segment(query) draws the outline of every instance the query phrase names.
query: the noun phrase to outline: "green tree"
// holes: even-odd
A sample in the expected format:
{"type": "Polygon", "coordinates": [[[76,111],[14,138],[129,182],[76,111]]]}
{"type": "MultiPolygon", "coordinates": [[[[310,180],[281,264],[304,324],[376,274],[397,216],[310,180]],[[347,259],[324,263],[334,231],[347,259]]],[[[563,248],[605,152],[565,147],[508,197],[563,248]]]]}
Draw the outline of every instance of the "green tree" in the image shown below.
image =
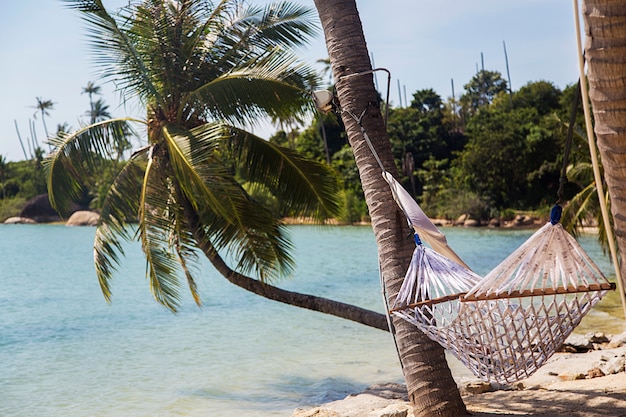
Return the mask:
{"type": "Polygon", "coordinates": [[[137,236],[145,255],[150,288],[157,301],[174,311],[180,303],[180,287],[186,282],[196,302],[200,302],[193,265],[199,253],[204,254],[224,277],[238,286],[268,298],[385,328],[385,316],[327,299],[282,290],[268,283],[291,272],[293,266],[289,241],[280,220],[272,215],[272,210],[246,190],[253,188],[274,195],[281,211],[323,219],[337,211],[336,183],[325,166],[305,159],[289,149],[276,146],[243,130],[260,117],[283,119],[309,111],[311,71],[293,56],[291,49],[304,43],[315,32],[310,9],[283,2],[260,7],[250,6],[236,0],[225,0],[215,6],[204,0],[167,1],[147,0],[120,9],[116,14],[110,14],[99,0],[75,0],[67,3],[87,21],[92,46],[104,74],[114,79],[126,98],[137,97],[146,107],[147,121],[122,118],[99,122],[53,139],[55,150],[46,162],[51,203],[63,213],[81,191],[81,177],[125,137],[124,125],[130,120],[145,125],[148,145],[135,151],[115,179],[104,200],[94,246],[96,272],[106,299],[111,298],[110,281],[123,253],[121,242],[137,236]],[[128,219],[138,218],[137,232],[128,228],[128,219]],[[237,264],[232,268],[222,256],[226,253],[237,264]]]}
{"type": "Polygon", "coordinates": [[[443,111],[444,107],[440,96],[431,89],[417,91],[414,95],[410,107],[406,108],[393,109],[390,111],[387,130],[392,146],[392,150],[401,174],[403,184],[416,195],[421,195],[423,185],[416,176],[416,172],[423,167],[424,163],[432,157],[438,160],[451,158],[452,154],[448,145],[448,131],[444,123],[443,111]]]}
{"type": "MultiPolygon", "coordinates": [[[[389,186],[383,178],[379,169],[378,160],[394,177],[398,174],[379,106],[371,104],[377,103],[378,95],[374,86],[371,64],[355,0],[314,0],[324,31],[326,44],[337,88],[337,96],[348,139],[352,148],[364,191],[378,248],[381,278],[386,296],[392,305],[397,295],[415,246],[411,239],[407,239],[408,231],[401,212],[393,200],[389,186]],[[366,131],[371,139],[371,144],[380,158],[376,159],[365,140],[361,129],[366,131]]],[[[456,417],[465,415],[466,409],[446,361],[443,348],[408,322],[395,317],[391,319],[399,357],[407,386],[408,394],[416,416],[427,417],[456,417]]]]}
{"type": "MultiPolygon", "coordinates": [[[[98,95],[101,94],[101,87],[97,85],[93,82],[89,81],[85,87],[83,87],[81,94],[88,94],[90,106],[90,109],[87,116],[90,116],[90,123],[94,123],[97,121],[95,117],[94,105],[93,96],[94,94],[98,95]]],[[[111,117],[107,115],[106,117],[111,117]]]]}
{"type": "Polygon", "coordinates": [[[460,99],[461,108],[466,120],[471,116],[477,113],[479,109],[488,105],[500,94],[508,91],[507,83],[499,72],[495,71],[482,70],[472,77],[468,83],[464,85],[465,92],[460,99]]]}
{"type": "Polygon", "coordinates": [[[91,109],[87,114],[90,118],[91,124],[111,118],[111,114],[108,112],[109,107],[102,99],[98,99],[98,100],[91,104],[91,109]]]}
{"type": "Polygon", "coordinates": [[[487,199],[494,208],[501,209],[510,207],[521,208],[534,208],[555,199],[558,183],[560,162],[563,150],[564,136],[561,122],[551,114],[559,109],[559,90],[540,81],[537,89],[532,82],[512,96],[515,107],[511,109],[508,97],[502,96],[473,116],[468,123],[466,133],[470,141],[453,164],[457,169],[455,182],[463,188],[487,199]],[[550,96],[556,96],[551,102],[554,107],[543,109],[541,114],[535,106],[546,95],[546,91],[551,91],[550,96]]]}
{"type": "Polygon", "coordinates": [[[40,97],[36,97],[37,104],[35,107],[37,110],[34,115],[35,119],[37,115],[40,112],[42,122],[44,129],[46,140],[49,136],[45,119],[46,116],[49,116],[49,111],[54,109],[54,103],[50,100],[44,100],[40,97]]]}

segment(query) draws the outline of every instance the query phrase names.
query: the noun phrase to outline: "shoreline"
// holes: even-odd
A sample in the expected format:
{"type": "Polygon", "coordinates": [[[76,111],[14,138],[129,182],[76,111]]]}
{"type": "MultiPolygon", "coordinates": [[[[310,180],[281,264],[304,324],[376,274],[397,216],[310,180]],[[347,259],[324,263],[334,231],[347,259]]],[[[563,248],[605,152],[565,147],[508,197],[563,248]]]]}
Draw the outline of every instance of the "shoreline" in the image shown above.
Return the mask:
{"type": "MultiPolygon", "coordinates": [[[[539,417],[549,417],[557,415],[569,415],[579,417],[626,417],[626,332],[611,337],[600,333],[584,335],[573,334],[565,343],[561,352],[554,354],[545,365],[528,378],[508,385],[484,382],[473,375],[465,368],[453,370],[453,374],[469,413],[477,417],[512,416],[525,415],[539,417]],[[584,345],[586,351],[580,352],[584,345]]],[[[313,407],[296,409],[291,417],[376,417],[381,416],[414,417],[406,392],[404,384],[389,383],[372,386],[361,392],[350,395],[343,399],[313,407]]]]}

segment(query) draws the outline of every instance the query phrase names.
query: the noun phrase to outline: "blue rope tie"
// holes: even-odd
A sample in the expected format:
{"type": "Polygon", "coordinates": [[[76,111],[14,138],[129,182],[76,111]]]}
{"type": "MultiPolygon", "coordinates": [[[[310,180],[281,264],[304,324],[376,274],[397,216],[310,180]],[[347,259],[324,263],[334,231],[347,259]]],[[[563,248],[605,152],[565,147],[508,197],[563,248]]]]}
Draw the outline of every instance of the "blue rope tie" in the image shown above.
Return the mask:
{"type": "Polygon", "coordinates": [[[416,245],[420,246],[421,245],[422,245],[421,239],[420,239],[418,234],[416,233],[414,233],[414,238],[416,245]]]}
{"type": "Polygon", "coordinates": [[[550,217],[550,221],[552,225],[558,224],[561,218],[562,210],[563,210],[561,206],[557,204],[551,209],[550,217]]]}

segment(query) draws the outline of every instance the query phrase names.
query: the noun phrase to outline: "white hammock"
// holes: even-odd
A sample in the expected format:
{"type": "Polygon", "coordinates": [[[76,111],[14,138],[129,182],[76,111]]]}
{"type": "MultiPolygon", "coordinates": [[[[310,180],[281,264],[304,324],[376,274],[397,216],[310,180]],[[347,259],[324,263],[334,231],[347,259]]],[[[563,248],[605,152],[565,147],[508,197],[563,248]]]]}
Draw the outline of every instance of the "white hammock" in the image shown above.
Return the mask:
{"type": "Polygon", "coordinates": [[[529,377],[552,356],[592,307],[611,289],[615,289],[581,247],[559,224],[548,223],[537,231],[521,246],[484,278],[470,271],[447,244],[443,235],[430,221],[412,198],[387,172],[382,173],[391,187],[394,197],[410,224],[435,250],[424,247],[419,240],[403,283],[390,312],[416,325],[432,339],[448,350],[477,376],[485,380],[507,383],[529,377]]]}

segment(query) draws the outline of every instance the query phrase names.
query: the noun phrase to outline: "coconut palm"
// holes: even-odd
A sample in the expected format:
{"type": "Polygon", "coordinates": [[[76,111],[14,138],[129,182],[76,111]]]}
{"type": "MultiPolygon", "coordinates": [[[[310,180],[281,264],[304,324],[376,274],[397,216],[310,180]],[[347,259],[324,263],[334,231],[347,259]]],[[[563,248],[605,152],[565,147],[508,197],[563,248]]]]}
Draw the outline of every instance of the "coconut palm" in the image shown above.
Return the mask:
{"type": "MultiPolygon", "coordinates": [[[[623,258],[626,253],[626,218],[623,213],[626,208],[626,190],[623,185],[626,180],[626,172],[624,165],[626,158],[626,110],[623,103],[626,98],[626,81],[623,76],[626,69],[626,58],[623,53],[623,46],[626,39],[626,28],[622,23],[626,15],[626,4],[622,2],[610,2],[595,0],[584,0],[582,10],[585,32],[584,54],[588,68],[587,75],[589,86],[589,97],[593,110],[594,129],[597,139],[597,143],[604,170],[604,179],[610,199],[616,241],[621,256],[620,269],[622,280],[626,280],[626,263],[623,258]]],[[[618,283],[623,307],[626,315],[626,282],[618,283]]]]}
{"type": "Polygon", "coordinates": [[[90,104],[90,110],[86,113],[90,118],[92,124],[97,122],[106,120],[112,117],[109,111],[109,107],[101,98],[96,101],[90,104]]]}
{"type": "Polygon", "coordinates": [[[81,94],[88,94],[90,105],[90,110],[88,114],[91,118],[91,123],[95,123],[94,112],[94,106],[93,95],[96,94],[100,95],[101,87],[96,85],[93,81],[89,81],[85,87],[83,87],[81,94]]]}
{"type": "Polygon", "coordinates": [[[45,117],[50,115],[49,111],[53,109],[55,104],[50,100],[44,100],[40,97],[36,97],[37,105],[34,107],[38,110],[34,114],[35,119],[37,115],[40,112],[43,126],[46,137],[47,139],[49,136],[47,126],[45,122],[45,117]]]}
{"type": "MultiPolygon", "coordinates": [[[[306,160],[290,150],[278,147],[244,130],[260,117],[285,117],[303,114],[311,109],[307,92],[312,72],[295,58],[290,49],[303,44],[314,32],[310,10],[284,2],[261,7],[248,6],[239,0],[224,0],[214,6],[206,0],[147,0],[130,5],[111,15],[99,0],[68,0],[69,7],[79,11],[89,26],[91,45],[106,77],[114,80],[127,100],[138,98],[146,108],[147,119],[117,118],[94,123],[70,134],[61,134],[53,140],[55,150],[46,161],[51,203],[64,214],[81,192],[80,178],[124,140],[127,122],[143,125],[148,144],[134,152],[116,178],[103,203],[94,249],[96,272],[106,299],[111,298],[110,281],[123,253],[123,240],[139,239],[146,258],[150,286],[155,299],[174,311],[180,304],[180,288],[185,281],[197,303],[201,302],[196,285],[197,269],[192,265],[202,252],[228,280],[248,290],[273,299],[334,314],[331,310],[342,310],[342,304],[277,289],[267,283],[292,272],[291,246],[281,223],[258,195],[272,195],[282,214],[311,216],[320,220],[336,212],[336,183],[326,167],[306,160]],[[128,227],[128,219],[139,220],[135,230],[128,227]]],[[[365,314],[363,309],[337,312],[337,316],[365,314]]],[[[381,327],[385,318],[376,313],[375,318],[381,327]]]]}
{"type": "MultiPolygon", "coordinates": [[[[373,104],[378,102],[378,94],[374,85],[370,60],[355,0],[314,0],[319,14],[333,71],[339,103],[349,142],[353,150],[377,242],[381,274],[385,291],[392,305],[399,290],[414,247],[404,216],[394,202],[388,185],[382,177],[378,163],[365,140],[360,126],[367,132],[373,146],[386,170],[397,177],[397,171],[382,116],[379,107],[373,104]]],[[[464,416],[466,409],[445,358],[443,348],[406,321],[392,318],[396,344],[414,414],[426,417],[464,416]]]]}

